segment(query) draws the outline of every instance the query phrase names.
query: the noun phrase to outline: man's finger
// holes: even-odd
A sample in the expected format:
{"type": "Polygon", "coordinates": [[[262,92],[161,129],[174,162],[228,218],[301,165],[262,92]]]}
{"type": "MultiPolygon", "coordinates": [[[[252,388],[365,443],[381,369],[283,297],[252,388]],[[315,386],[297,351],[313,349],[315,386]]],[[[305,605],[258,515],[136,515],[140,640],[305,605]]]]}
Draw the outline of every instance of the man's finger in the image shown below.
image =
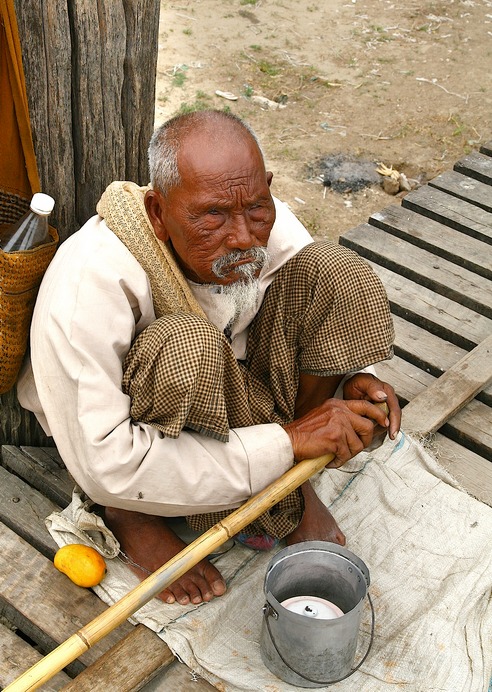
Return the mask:
{"type": "Polygon", "coordinates": [[[373,423],[366,418],[354,414],[350,412],[348,418],[343,437],[337,448],[335,459],[326,466],[326,468],[338,468],[358,454],[371,443],[374,429],[373,423]]]}
{"type": "MultiPolygon", "coordinates": [[[[359,400],[346,400],[345,403],[352,413],[356,414],[359,416],[370,419],[374,423],[386,428],[389,426],[389,420],[386,407],[371,402],[363,399],[359,400]]],[[[357,429],[357,424],[353,426],[357,429]]]]}

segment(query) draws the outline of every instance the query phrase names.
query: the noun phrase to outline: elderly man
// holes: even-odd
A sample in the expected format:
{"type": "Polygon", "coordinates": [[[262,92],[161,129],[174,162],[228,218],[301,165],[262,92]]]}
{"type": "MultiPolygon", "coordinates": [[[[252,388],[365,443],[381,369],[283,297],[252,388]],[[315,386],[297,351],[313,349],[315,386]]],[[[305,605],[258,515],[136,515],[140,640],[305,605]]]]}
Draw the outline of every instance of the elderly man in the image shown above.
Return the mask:
{"type": "MultiPolygon", "coordinates": [[[[31,362],[18,385],[22,405],[34,411],[47,433],[52,435],[67,468],[87,495],[100,506],[133,570],[143,578],[177,553],[184,545],[172,529],[172,517],[186,516],[191,527],[202,531],[281,475],[297,461],[334,452],[332,467],[338,467],[372,443],[375,425],[393,438],[399,429],[400,412],[393,388],[362,369],[391,356],[393,331],[386,295],[377,277],[357,255],[333,243],[315,243],[289,210],[270,194],[272,173],[267,172],[258,142],[248,127],[236,117],[216,110],[175,117],[156,130],[149,148],[151,187],[142,189],[131,183],[112,183],[99,202],[96,215],[61,246],[44,279],[34,314],[31,338],[31,362]],[[387,401],[389,417],[375,403],[387,401]]],[[[345,543],[345,537],[308,482],[245,530],[244,542],[265,547],[284,537],[288,544],[315,539],[345,543]]],[[[223,594],[227,586],[216,568],[205,559],[160,595],[165,602],[198,603],[223,594]]]]}

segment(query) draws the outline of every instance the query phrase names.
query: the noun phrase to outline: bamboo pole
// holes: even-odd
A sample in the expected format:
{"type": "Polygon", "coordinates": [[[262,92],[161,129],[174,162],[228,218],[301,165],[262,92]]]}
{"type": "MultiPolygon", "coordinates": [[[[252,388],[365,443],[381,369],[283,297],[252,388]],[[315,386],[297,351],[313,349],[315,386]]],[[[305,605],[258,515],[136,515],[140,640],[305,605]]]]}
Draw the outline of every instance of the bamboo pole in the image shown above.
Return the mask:
{"type": "Polygon", "coordinates": [[[118,626],[155,596],[263,513],[268,510],[322,469],[335,457],[332,453],[315,459],[304,460],[289,470],[282,476],[187,546],[180,552],[143,581],[135,588],[43,658],[5,688],[3,692],[25,692],[37,689],[41,684],[47,681],[118,626]]]}

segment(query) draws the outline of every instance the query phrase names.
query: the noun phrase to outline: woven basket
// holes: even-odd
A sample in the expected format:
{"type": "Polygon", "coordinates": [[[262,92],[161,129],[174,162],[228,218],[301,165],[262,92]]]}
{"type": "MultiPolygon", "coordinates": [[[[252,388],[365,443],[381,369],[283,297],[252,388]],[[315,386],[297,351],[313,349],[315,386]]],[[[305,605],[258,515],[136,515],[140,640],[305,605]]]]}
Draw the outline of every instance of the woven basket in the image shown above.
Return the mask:
{"type": "MultiPolygon", "coordinates": [[[[52,241],[32,250],[14,253],[4,253],[0,248],[0,394],[9,391],[15,384],[28,344],[31,319],[41,279],[55,253],[58,241],[58,235],[55,229],[50,226],[52,241]]],[[[0,224],[14,223],[29,207],[29,201],[15,195],[0,192],[0,224]]]]}

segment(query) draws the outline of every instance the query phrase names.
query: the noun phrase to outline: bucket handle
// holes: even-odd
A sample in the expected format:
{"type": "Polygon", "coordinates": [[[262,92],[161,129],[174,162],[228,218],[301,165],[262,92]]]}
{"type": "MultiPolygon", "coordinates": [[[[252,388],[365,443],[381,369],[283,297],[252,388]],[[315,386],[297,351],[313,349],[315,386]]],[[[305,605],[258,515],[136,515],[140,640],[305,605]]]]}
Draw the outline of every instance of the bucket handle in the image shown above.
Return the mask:
{"type": "Polygon", "coordinates": [[[278,649],[269,624],[269,618],[278,619],[278,614],[272,606],[267,602],[263,608],[263,612],[268,632],[273,645],[282,662],[293,672],[305,680],[320,685],[329,685],[337,683],[347,678],[359,669],[367,658],[372,646],[374,638],[375,620],[375,613],[373,604],[369,592],[367,596],[371,611],[371,621],[370,638],[367,650],[358,664],[351,671],[341,678],[329,681],[315,680],[308,677],[294,668],[287,662],[278,649]]]}

